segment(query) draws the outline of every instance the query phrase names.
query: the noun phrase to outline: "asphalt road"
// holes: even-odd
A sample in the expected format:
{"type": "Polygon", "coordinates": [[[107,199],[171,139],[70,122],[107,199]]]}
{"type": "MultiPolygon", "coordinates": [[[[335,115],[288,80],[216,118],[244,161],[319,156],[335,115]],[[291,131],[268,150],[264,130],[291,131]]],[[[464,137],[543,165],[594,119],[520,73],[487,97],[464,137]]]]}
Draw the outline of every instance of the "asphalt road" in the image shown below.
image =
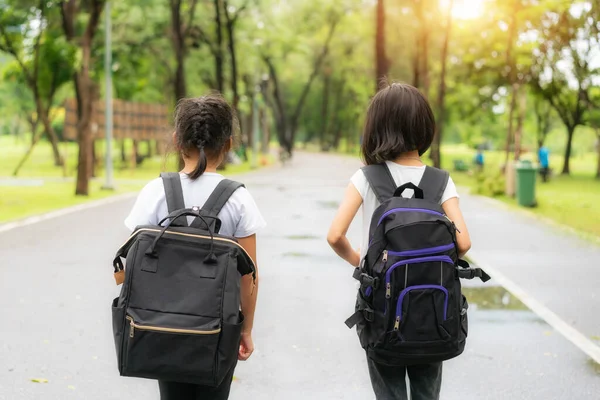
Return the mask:
{"type": "MultiPolygon", "coordinates": [[[[327,229],[350,176],[360,164],[352,158],[298,154],[290,167],[261,170],[241,178],[254,195],[270,227],[258,236],[261,283],[255,331],[256,352],[248,362],[238,364],[231,399],[373,399],[366,363],[354,331],[346,328],[342,321],[353,311],[355,288],[350,267],[337,258],[325,243],[327,229]]],[[[142,399],[159,400],[155,381],[118,377],[111,331],[110,302],[118,293],[112,277],[111,258],[128,233],[121,223],[132,204],[132,198],[0,233],[0,400],[142,399]],[[31,379],[45,379],[48,383],[34,383],[31,379]]],[[[471,304],[469,337],[466,354],[445,364],[442,400],[491,399],[600,400],[600,370],[585,355],[504,290],[492,283],[465,288],[471,304]]],[[[600,277],[593,264],[598,248],[502,210],[478,198],[463,195],[463,207],[479,253],[493,255],[487,260],[561,316],[567,316],[588,335],[598,327],[599,286],[591,284],[600,277]],[[564,244],[585,250],[571,269],[558,250],[564,244]],[[537,231],[546,232],[554,247],[550,249],[523,245],[537,231]],[[489,215],[504,218],[505,227],[498,228],[499,221],[489,215]],[[493,236],[489,230],[507,229],[493,236]],[[557,270],[569,271],[562,275],[553,275],[557,270]],[[496,236],[509,238],[499,244],[496,236]],[[577,277],[576,269],[586,273],[577,277]],[[521,232],[519,238],[509,232],[521,232]]],[[[351,228],[350,236],[358,246],[358,225],[351,228]]]]}

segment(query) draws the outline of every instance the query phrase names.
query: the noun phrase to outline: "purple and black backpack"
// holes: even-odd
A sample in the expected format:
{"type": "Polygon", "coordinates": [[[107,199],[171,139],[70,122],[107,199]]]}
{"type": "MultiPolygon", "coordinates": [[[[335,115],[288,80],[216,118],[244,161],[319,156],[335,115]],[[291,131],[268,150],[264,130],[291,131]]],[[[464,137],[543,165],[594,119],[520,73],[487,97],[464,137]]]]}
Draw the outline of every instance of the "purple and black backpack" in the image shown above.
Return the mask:
{"type": "Polygon", "coordinates": [[[386,164],[364,166],[363,171],[380,204],[372,216],[369,234],[369,248],[354,276],[360,283],[356,305],[356,311],[345,323],[351,328],[356,325],[359,339],[369,358],[381,364],[394,365],[410,365],[444,361],[460,355],[464,350],[468,329],[467,311],[468,302],[461,292],[460,278],[471,279],[478,277],[484,282],[491,279],[482,269],[470,267],[466,261],[458,259],[455,224],[445,215],[440,203],[448,181],[448,172],[427,166],[419,186],[409,183],[397,187],[386,164]],[[406,189],[412,189],[414,194],[412,198],[401,197],[406,189]]]}

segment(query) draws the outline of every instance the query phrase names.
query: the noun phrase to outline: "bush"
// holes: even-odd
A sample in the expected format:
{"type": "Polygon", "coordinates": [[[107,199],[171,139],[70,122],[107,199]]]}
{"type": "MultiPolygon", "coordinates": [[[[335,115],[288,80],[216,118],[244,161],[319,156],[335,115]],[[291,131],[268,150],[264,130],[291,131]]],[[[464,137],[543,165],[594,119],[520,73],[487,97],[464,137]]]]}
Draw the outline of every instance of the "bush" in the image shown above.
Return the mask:
{"type": "Polygon", "coordinates": [[[505,191],[505,178],[500,170],[496,170],[493,172],[484,170],[475,174],[475,186],[474,190],[476,194],[492,197],[503,195],[505,191]]]}

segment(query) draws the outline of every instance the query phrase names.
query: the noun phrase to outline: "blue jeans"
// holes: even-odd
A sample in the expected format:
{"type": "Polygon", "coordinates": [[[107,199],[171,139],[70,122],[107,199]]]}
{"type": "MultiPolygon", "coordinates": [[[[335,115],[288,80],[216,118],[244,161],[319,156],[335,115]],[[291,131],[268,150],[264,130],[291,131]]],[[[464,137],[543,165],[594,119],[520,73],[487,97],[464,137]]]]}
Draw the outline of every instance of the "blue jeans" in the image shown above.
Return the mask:
{"type": "Polygon", "coordinates": [[[427,364],[407,366],[390,366],[379,364],[367,358],[370,377],[377,400],[409,400],[406,383],[406,374],[408,374],[410,384],[411,400],[439,400],[442,378],[442,363],[427,364]]]}

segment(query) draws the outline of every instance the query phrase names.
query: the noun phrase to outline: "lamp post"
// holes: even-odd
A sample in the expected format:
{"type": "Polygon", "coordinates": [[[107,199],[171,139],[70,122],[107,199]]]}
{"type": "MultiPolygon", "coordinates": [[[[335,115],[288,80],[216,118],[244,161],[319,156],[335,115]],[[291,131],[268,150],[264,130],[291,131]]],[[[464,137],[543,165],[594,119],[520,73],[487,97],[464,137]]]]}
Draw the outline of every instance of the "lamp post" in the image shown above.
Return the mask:
{"type": "Polygon", "coordinates": [[[105,167],[106,181],[102,188],[108,190],[114,190],[113,173],[112,146],[113,120],[112,89],[112,66],[111,31],[111,17],[110,12],[112,3],[108,0],[105,4],[105,57],[104,61],[105,77],[105,137],[106,141],[105,160],[105,167]]]}

